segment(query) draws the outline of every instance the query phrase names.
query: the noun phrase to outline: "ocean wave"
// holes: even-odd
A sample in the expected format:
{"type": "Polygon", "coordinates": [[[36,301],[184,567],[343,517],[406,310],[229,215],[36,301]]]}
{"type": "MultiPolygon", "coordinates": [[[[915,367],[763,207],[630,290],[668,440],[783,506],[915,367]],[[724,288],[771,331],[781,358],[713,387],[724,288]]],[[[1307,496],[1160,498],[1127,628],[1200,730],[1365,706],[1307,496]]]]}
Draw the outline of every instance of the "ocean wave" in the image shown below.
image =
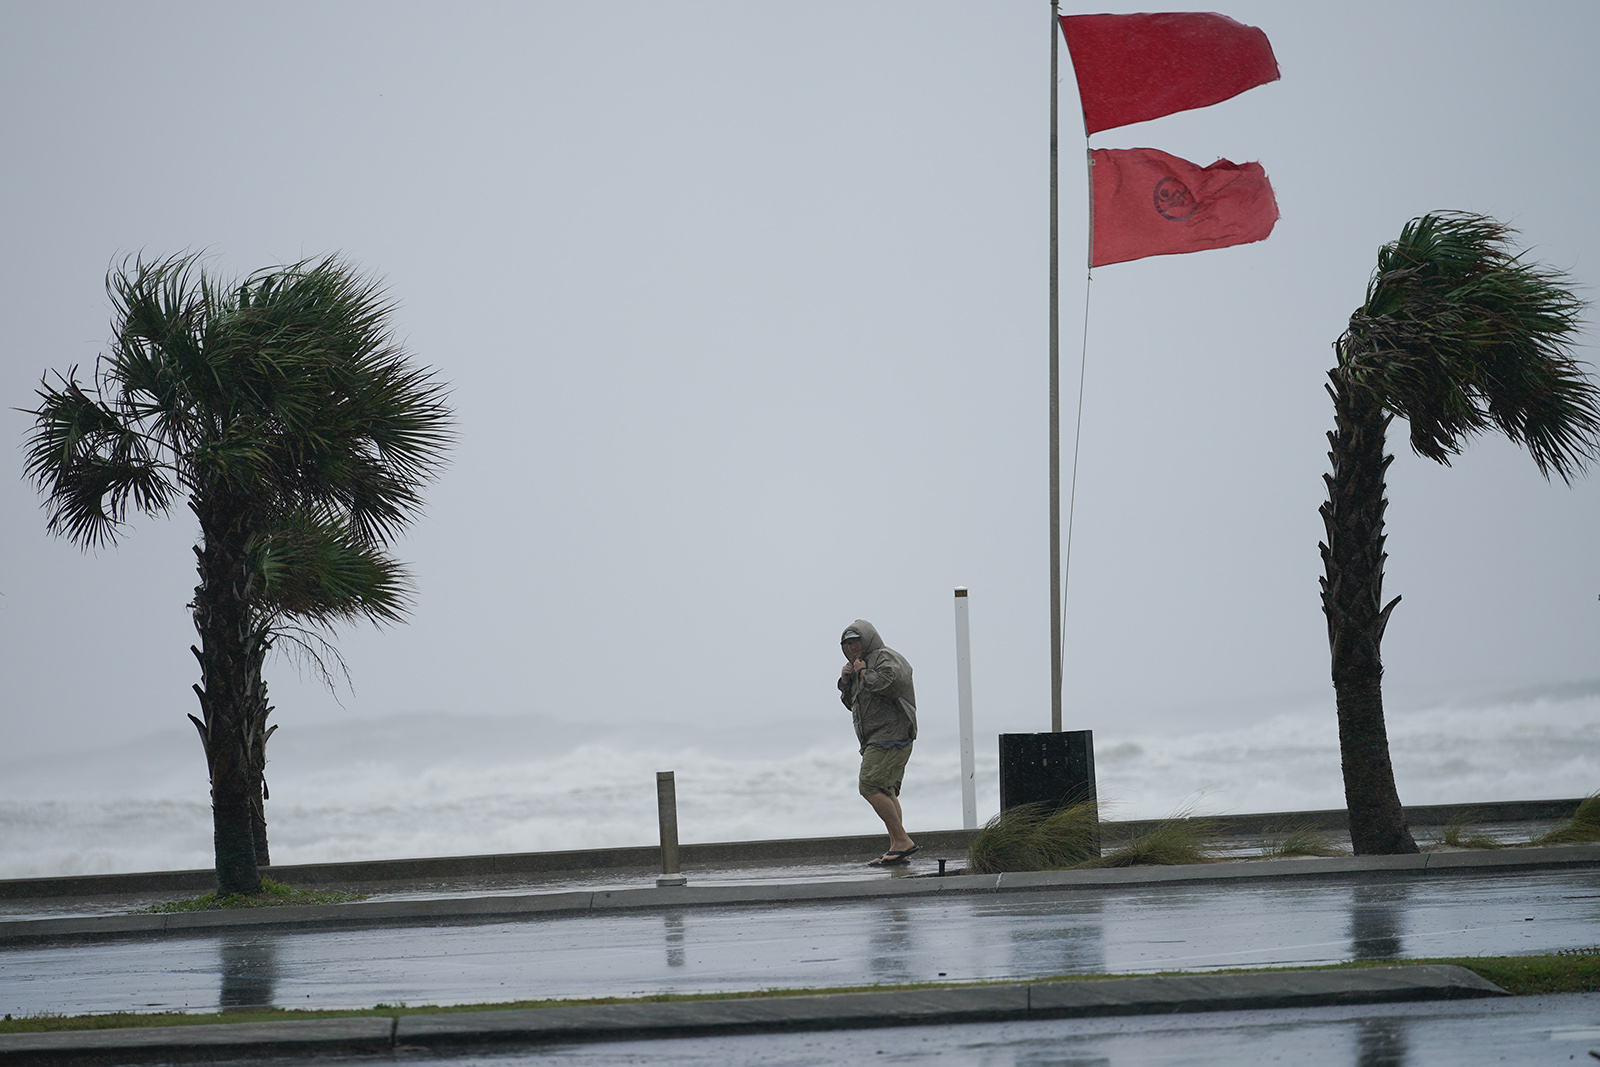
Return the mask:
{"type": "MultiPolygon", "coordinates": [[[[676,771],[681,839],[705,841],[880,833],[882,828],[855,791],[856,753],[852,745],[773,744],[756,753],[730,751],[672,729],[631,731],[630,744],[599,743],[568,727],[521,719],[406,717],[301,728],[274,742],[268,824],[276,861],[290,863],[648,845],[656,840],[655,771],[676,771]]],[[[172,732],[113,750],[68,755],[0,769],[0,878],[210,867],[211,829],[204,770],[192,737],[172,732]]],[[[1241,729],[1097,735],[1097,787],[1111,817],[1155,818],[1186,809],[1214,813],[1342,808],[1336,724],[1331,706],[1285,710],[1241,729]]],[[[1407,804],[1447,804],[1587,795],[1600,787],[1600,693],[1590,687],[1393,710],[1388,714],[1391,749],[1401,796],[1407,804]]],[[[953,747],[919,742],[901,797],[912,829],[958,827],[962,823],[959,759],[953,747]]],[[[986,819],[998,808],[998,767],[992,739],[976,753],[979,818],[986,819]]]]}

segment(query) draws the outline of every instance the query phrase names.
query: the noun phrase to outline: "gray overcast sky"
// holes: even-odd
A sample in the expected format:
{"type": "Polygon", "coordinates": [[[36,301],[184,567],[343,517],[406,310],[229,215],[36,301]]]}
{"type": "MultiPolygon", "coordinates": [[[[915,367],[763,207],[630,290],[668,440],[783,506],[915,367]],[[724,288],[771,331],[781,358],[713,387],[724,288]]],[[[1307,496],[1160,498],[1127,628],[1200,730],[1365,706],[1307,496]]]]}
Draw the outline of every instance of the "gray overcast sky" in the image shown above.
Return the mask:
{"type": "MultiPolygon", "coordinates": [[[[36,492],[20,479],[24,408],[45,369],[90,368],[110,332],[102,277],[120,256],[206,249],[223,274],[339,251],[389,282],[407,345],[452,384],[462,440],[414,533],[400,546],[421,587],[413,622],[341,638],[355,681],[341,705],[281,661],[268,674],[283,725],[416,712],[553,715],[625,743],[631,721],[690,722],[738,745],[847,732],[833,693],[839,629],[862,615],[916,663],[927,737],[949,743],[954,716],[951,587],[970,585],[979,733],[1049,728],[1046,463],[1047,4],[1039,1],[848,3],[769,4],[13,3],[0,8],[0,400],[12,471],[0,484],[0,713],[10,755],[106,742],[171,727],[193,708],[191,516],[136,520],[118,548],[88,554],[46,535],[36,492]]],[[[1069,623],[1067,724],[1113,735],[1245,723],[1286,704],[1332,703],[1317,585],[1330,345],[1359,301],[1378,246],[1427,209],[1480,210],[1516,224],[1538,259],[1570,270],[1591,293],[1600,267],[1600,215],[1593,206],[1600,8],[1581,3],[1239,3],[1225,11],[1270,35],[1284,79],[1214,107],[1096,135],[1095,147],[1153,146],[1199,162],[1261,160],[1277,189],[1283,220],[1265,244],[1105,267],[1094,277],[1069,623]]],[[[1598,677],[1600,482],[1548,485],[1510,445],[1485,440],[1446,470],[1413,457],[1394,435],[1389,590],[1404,595],[1385,644],[1393,702],[1598,677]]],[[[1064,379],[1075,386],[1083,299],[1084,185],[1075,86],[1063,67],[1064,379]]]]}

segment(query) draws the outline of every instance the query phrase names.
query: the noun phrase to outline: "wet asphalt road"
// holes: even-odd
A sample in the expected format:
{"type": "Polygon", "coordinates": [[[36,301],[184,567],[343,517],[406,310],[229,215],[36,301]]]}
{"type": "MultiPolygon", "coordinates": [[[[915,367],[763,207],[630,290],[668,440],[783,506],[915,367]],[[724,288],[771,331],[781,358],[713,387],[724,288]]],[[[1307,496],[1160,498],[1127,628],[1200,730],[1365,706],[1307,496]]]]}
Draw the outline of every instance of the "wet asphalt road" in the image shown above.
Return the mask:
{"type": "Polygon", "coordinates": [[[760,906],[690,908],[674,911],[531,918],[515,922],[333,931],[261,931],[0,948],[0,1013],[196,1010],[263,1005],[321,1008],[496,1002],[528,999],[1037,977],[1073,973],[1119,973],[1327,963],[1349,959],[1533,953],[1600,944],[1600,872],[1572,870],[1189,885],[1162,885],[760,906]]]}

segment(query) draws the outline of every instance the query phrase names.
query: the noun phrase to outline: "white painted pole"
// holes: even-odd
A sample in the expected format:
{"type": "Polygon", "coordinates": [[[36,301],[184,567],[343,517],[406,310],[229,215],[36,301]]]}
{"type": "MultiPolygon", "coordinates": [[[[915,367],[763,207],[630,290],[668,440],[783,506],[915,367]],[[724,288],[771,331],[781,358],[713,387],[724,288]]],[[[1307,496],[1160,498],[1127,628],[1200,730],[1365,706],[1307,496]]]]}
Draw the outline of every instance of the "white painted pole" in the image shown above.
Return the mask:
{"type": "Polygon", "coordinates": [[[977,829],[970,649],[968,606],[968,593],[966,587],[958,587],[954,590],[958,695],[958,705],[964,829],[977,829]]]}

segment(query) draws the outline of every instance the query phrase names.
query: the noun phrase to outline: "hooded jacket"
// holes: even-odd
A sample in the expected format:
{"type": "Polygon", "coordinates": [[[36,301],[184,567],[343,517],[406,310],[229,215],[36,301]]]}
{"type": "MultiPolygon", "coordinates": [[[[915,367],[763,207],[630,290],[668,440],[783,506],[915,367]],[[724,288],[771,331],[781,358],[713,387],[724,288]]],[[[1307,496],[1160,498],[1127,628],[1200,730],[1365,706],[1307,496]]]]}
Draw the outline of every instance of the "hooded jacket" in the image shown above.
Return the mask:
{"type": "Polygon", "coordinates": [[[839,679],[841,702],[851,709],[855,731],[863,753],[867,746],[897,747],[917,737],[916,712],[911,665],[903,656],[885,646],[875,627],[869,622],[857,619],[847,630],[854,630],[861,635],[864,670],[839,679]]]}

